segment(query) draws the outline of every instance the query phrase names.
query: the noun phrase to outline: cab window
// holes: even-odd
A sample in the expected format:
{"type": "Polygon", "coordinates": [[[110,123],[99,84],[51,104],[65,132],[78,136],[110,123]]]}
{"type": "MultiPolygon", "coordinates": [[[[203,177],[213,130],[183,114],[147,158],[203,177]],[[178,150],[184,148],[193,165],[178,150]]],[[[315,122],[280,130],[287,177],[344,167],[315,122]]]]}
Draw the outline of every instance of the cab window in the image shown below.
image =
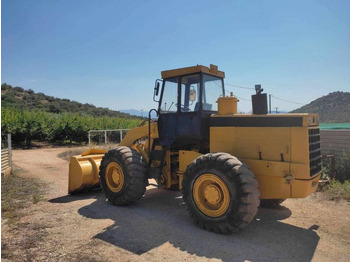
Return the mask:
{"type": "Polygon", "coordinates": [[[177,106],[178,86],[178,77],[174,77],[165,80],[163,93],[160,110],[161,113],[167,113],[176,112],[177,110],[177,106]]]}
{"type": "Polygon", "coordinates": [[[200,75],[198,74],[194,74],[196,75],[191,75],[182,77],[181,82],[181,112],[190,112],[199,111],[199,104],[200,82],[200,75]]]}
{"type": "Polygon", "coordinates": [[[214,76],[203,74],[203,79],[202,100],[202,107],[204,111],[216,111],[218,110],[217,101],[219,97],[224,96],[224,92],[223,83],[222,79],[214,76]]]}

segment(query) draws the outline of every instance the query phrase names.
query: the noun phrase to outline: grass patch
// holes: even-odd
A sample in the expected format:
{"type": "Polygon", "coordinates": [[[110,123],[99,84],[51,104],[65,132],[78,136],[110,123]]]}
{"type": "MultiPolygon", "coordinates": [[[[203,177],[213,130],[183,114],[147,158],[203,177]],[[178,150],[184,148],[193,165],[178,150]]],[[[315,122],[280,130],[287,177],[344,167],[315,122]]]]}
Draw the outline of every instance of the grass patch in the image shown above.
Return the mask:
{"type": "Polygon", "coordinates": [[[348,201],[350,201],[350,180],[346,181],[343,183],[342,183],[337,180],[333,180],[326,186],[324,187],[324,191],[328,196],[331,200],[344,199],[348,201]]]}
{"type": "Polygon", "coordinates": [[[64,160],[69,161],[71,156],[78,155],[79,155],[88,150],[90,148],[73,148],[75,149],[70,149],[66,151],[62,152],[57,155],[58,157],[64,159],[64,160]]]}
{"type": "MultiPolygon", "coordinates": [[[[95,146],[92,147],[94,148],[82,147],[81,147],[70,149],[66,151],[62,152],[57,155],[58,157],[63,159],[67,161],[70,161],[70,157],[73,156],[77,155],[81,155],[82,153],[91,149],[101,149],[106,150],[105,146],[101,146],[97,145],[95,146]]],[[[117,144],[110,144],[107,146],[107,150],[113,149],[117,147],[119,145],[117,144]]]]}
{"type": "Polygon", "coordinates": [[[18,175],[25,172],[25,171],[14,165],[12,174],[1,178],[1,203],[2,201],[1,210],[2,218],[8,219],[7,223],[14,223],[18,222],[20,217],[24,215],[24,209],[28,207],[29,205],[38,203],[39,201],[43,200],[43,184],[39,180],[32,178],[25,178],[18,175]]]}

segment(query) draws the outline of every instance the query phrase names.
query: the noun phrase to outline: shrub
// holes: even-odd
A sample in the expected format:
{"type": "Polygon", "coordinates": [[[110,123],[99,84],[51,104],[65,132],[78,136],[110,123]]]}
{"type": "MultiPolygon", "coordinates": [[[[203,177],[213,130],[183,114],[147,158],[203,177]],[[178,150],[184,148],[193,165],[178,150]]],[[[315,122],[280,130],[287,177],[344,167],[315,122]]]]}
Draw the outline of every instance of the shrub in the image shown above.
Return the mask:
{"type": "Polygon", "coordinates": [[[12,89],[19,92],[24,92],[24,89],[21,87],[17,87],[19,86],[15,87],[12,89]]]}
{"type": "Polygon", "coordinates": [[[336,171],[335,178],[341,182],[345,182],[346,180],[350,180],[350,153],[343,152],[341,156],[337,157],[336,158],[335,169],[336,171]]]}
{"type": "Polygon", "coordinates": [[[344,199],[350,201],[350,181],[346,181],[343,183],[337,180],[332,180],[328,186],[327,186],[325,191],[329,198],[333,200],[340,199],[344,199]]]}

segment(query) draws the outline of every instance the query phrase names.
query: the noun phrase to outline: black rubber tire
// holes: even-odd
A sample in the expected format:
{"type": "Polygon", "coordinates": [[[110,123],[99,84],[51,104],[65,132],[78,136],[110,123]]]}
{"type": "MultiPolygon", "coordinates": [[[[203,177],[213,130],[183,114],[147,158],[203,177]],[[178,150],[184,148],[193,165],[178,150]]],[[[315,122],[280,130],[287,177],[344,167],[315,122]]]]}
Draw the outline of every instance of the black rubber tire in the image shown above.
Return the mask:
{"type": "Polygon", "coordinates": [[[287,199],[261,199],[260,202],[260,207],[267,208],[272,208],[278,206],[287,199]]]}
{"type": "Polygon", "coordinates": [[[182,190],[183,198],[188,207],[191,216],[193,220],[200,228],[219,233],[231,233],[248,225],[254,218],[257,213],[260,202],[260,192],[258,188],[258,184],[252,171],[247,166],[231,155],[226,153],[210,153],[201,156],[196,159],[187,167],[182,184],[182,190]],[[194,201],[192,192],[194,183],[199,176],[206,173],[215,174],[225,182],[230,194],[230,201],[229,206],[225,213],[219,217],[210,217],[201,212],[194,201]]]}
{"type": "Polygon", "coordinates": [[[128,205],[140,199],[144,194],[146,189],[147,183],[147,172],[146,165],[141,156],[137,151],[128,147],[122,146],[115,149],[108,151],[103,158],[101,162],[100,169],[100,183],[107,200],[111,203],[118,205],[128,205]],[[111,162],[116,162],[122,167],[124,174],[124,184],[121,190],[117,193],[112,192],[108,187],[106,183],[106,179],[105,174],[107,165],[111,162]]]}

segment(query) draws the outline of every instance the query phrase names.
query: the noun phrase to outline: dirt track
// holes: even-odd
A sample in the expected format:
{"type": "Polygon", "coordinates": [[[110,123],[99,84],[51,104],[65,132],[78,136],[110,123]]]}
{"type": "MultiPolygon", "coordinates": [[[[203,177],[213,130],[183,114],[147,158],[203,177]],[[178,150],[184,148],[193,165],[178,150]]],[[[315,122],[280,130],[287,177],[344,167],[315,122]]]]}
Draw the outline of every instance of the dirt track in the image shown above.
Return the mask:
{"type": "Polygon", "coordinates": [[[244,230],[232,235],[220,235],[202,230],[195,226],[189,218],[179,192],[160,190],[150,187],[140,202],[128,207],[116,207],[107,203],[100,190],[72,196],[67,195],[68,162],[57,157],[58,153],[67,149],[15,150],[13,154],[14,163],[29,172],[22,175],[36,177],[48,183],[47,200],[38,203],[29,208],[29,215],[22,218],[21,225],[25,225],[25,229],[8,231],[6,225],[1,232],[11,247],[16,248],[14,260],[65,261],[197,261],[246,261],[350,261],[350,203],[343,201],[337,202],[326,200],[322,193],[315,194],[306,199],[293,199],[285,201],[279,209],[260,209],[255,221],[244,230]],[[29,241],[36,241],[31,245],[26,245],[29,241]]]}

